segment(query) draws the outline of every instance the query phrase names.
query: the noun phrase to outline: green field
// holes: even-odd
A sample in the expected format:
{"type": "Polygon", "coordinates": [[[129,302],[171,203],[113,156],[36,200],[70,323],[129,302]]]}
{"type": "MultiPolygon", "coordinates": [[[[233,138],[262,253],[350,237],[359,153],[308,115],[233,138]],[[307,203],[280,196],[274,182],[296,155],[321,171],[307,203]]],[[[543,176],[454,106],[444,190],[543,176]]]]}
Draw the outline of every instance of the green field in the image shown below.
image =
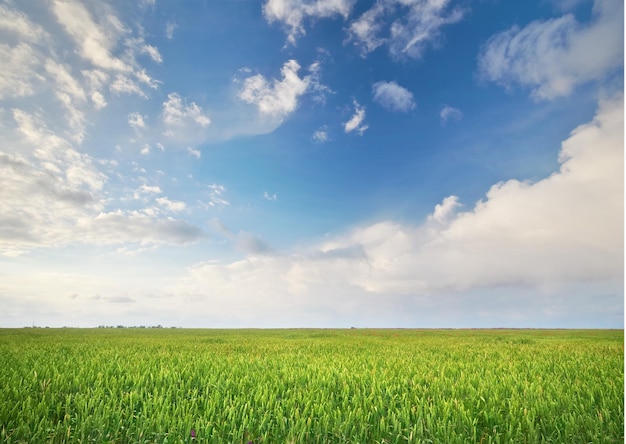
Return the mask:
{"type": "Polygon", "coordinates": [[[0,443],[178,443],[201,442],[228,443],[490,443],[620,443],[624,442],[624,330],[193,330],[171,329],[0,329],[0,443]]]}

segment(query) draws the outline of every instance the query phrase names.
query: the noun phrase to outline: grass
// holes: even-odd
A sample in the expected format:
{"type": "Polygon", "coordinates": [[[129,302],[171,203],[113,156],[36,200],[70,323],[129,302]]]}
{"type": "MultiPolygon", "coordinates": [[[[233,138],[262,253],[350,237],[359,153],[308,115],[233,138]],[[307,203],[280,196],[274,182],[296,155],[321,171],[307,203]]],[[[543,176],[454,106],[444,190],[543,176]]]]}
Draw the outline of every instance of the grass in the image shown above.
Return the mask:
{"type": "Polygon", "coordinates": [[[228,443],[607,443],[624,442],[624,331],[618,330],[320,330],[8,329],[0,331],[0,441],[4,443],[175,443],[203,442],[228,443]]]}

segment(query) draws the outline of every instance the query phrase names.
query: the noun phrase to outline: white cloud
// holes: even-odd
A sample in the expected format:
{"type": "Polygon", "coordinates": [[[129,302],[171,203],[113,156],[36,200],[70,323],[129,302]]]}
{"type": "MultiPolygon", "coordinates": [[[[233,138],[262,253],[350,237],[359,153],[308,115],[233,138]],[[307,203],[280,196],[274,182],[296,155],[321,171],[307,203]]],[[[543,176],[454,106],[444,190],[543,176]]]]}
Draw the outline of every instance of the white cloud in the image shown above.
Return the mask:
{"type": "Polygon", "coordinates": [[[104,97],[100,92],[96,91],[94,91],[91,96],[91,99],[96,109],[100,109],[104,108],[107,104],[107,103],[104,97]]]}
{"type": "Polygon", "coordinates": [[[191,148],[192,147],[188,147],[186,151],[197,159],[199,159],[201,158],[201,154],[200,150],[191,148]]]}
{"type": "MultiPolygon", "coordinates": [[[[571,309],[569,298],[554,299],[552,295],[567,294],[572,284],[612,288],[614,292],[623,289],[623,228],[624,214],[623,99],[602,103],[594,120],[575,129],[563,144],[559,157],[561,168],[550,176],[536,182],[507,181],[493,186],[485,198],[468,211],[462,211],[458,198],[451,196],[443,200],[422,225],[412,225],[388,221],[367,225],[299,252],[250,257],[226,264],[203,263],[191,268],[188,278],[179,283],[175,290],[178,294],[193,294],[218,307],[221,301],[229,307],[221,316],[233,316],[233,300],[245,308],[246,315],[254,319],[280,307],[295,317],[303,310],[347,315],[365,301],[374,305],[405,295],[402,303],[414,302],[420,308],[410,311],[414,314],[437,307],[450,322],[451,307],[459,306],[477,316],[494,309],[505,313],[522,308],[527,322],[537,315],[554,316],[554,312],[571,309]],[[506,294],[529,294],[533,290],[535,300],[508,298],[506,294]],[[476,307],[476,293],[482,290],[481,307],[476,307]]],[[[593,296],[570,295],[571,300],[580,296],[590,308],[593,304],[593,296]]]]}
{"type": "Polygon", "coordinates": [[[484,79],[508,87],[518,84],[531,89],[533,97],[537,99],[551,99],[568,95],[577,85],[601,79],[623,66],[623,55],[624,47],[623,38],[624,30],[623,26],[624,6],[623,2],[618,0],[595,0],[592,19],[588,24],[580,24],[571,13],[555,19],[533,22],[523,28],[515,27],[491,37],[481,51],[478,63],[479,75],[484,79]]]}
{"type": "Polygon", "coordinates": [[[361,135],[370,127],[363,123],[365,116],[365,108],[363,107],[355,100],[354,103],[355,113],[348,121],[344,123],[344,131],[347,133],[354,131],[357,131],[361,135]]]}
{"type": "Polygon", "coordinates": [[[135,72],[135,77],[142,83],[146,85],[152,89],[157,89],[160,82],[150,77],[147,73],[145,69],[142,69],[135,72]]]}
{"type": "Polygon", "coordinates": [[[163,60],[161,55],[158,49],[151,45],[145,44],[141,47],[141,51],[147,54],[151,57],[151,59],[157,63],[161,64],[163,60]]]}
{"type": "Polygon", "coordinates": [[[209,198],[208,205],[212,207],[221,207],[230,205],[230,203],[222,197],[226,190],[224,186],[213,183],[208,186],[209,192],[209,198]]]}
{"type": "Polygon", "coordinates": [[[174,36],[174,32],[177,27],[177,24],[173,22],[167,22],[166,25],[165,31],[166,37],[168,40],[172,40],[174,36]]]}
{"type": "Polygon", "coordinates": [[[350,13],[355,0],[315,0],[311,1],[303,0],[268,0],[263,6],[263,13],[268,22],[272,23],[276,21],[283,23],[287,29],[288,39],[290,43],[295,44],[297,37],[305,34],[303,23],[305,19],[309,18],[313,19],[328,18],[337,16],[341,16],[346,20],[350,13]]]}
{"type": "Polygon", "coordinates": [[[80,101],[86,101],[86,95],[83,89],[70,73],[70,68],[58,63],[51,59],[47,59],[45,65],[45,70],[56,81],[57,92],[62,92],[70,95],[74,99],[80,101]]]}
{"type": "Polygon", "coordinates": [[[136,199],[142,199],[144,195],[161,194],[162,192],[161,188],[157,185],[149,186],[151,185],[142,184],[141,186],[134,191],[133,197],[136,199]]]}
{"type": "Polygon", "coordinates": [[[146,99],[146,95],[138,84],[134,81],[128,77],[123,75],[118,75],[115,79],[110,85],[110,90],[116,93],[135,94],[146,99]]]}
{"type": "Polygon", "coordinates": [[[457,208],[462,205],[458,202],[458,196],[449,196],[444,199],[441,204],[437,204],[432,214],[428,216],[428,221],[434,223],[443,225],[447,225],[450,221],[455,215],[457,208]]]}
{"type": "Polygon", "coordinates": [[[0,30],[3,30],[14,36],[22,42],[37,43],[41,42],[49,38],[49,34],[40,26],[32,22],[23,12],[14,10],[9,8],[8,5],[0,5],[0,30]]]}
{"type": "Polygon", "coordinates": [[[171,127],[183,127],[190,124],[194,125],[198,125],[203,128],[208,126],[211,122],[208,116],[204,114],[202,108],[198,106],[194,101],[186,105],[180,95],[176,93],[170,93],[168,96],[168,100],[163,103],[162,120],[163,118],[164,123],[171,127]]]}
{"type": "MultiPolygon", "coordinates": [[[[158,245],[188,243],[200,239],[203,235],[201,230],[186,222],[169,218],[163,219],[150,210],[106,210],[116,200],[109,198],[105,186],[110,180],[98,167],[115,169],[116,163],[95,160],[90,155],[78,152],[69,140],[58,135],[49,129],[42,117],[15,108],[12,113],[15,132],[10,133],[12,152],[0,152],[0,255],[11,255],[23,253],[36,248],[48,248],[69,245],[158,245]]],[[[157,185],[150,186],[143,184],[134,194],[141,200],[162,193],[157,185]]]]}
{"type": "Polygon", "coordinates": [[[374,100],[385,108],[391,111],[403,112],[407,112],[415,108],[416,106],[413,95],[410,91],[400,86],[395,82],[389,82],[381,81],[374,84],[372,90],[373,90],[374,100]]]}
{"type": "Polygon", "coordinates": [[[93,16],[82,3],[69,0],[54,0],[53,5],[53,10],[59,22],[73,39],[79,48],[81,56],[101,69],[123,72],[132,72],[132,67],[112,54],[112,50],[117,44],[119,39],[128,32],[116,17],[108,11],[99,16],[99,22],[94,21],[93,16]]]}
{"type": "Polygon", "coordinates": [[[449,119],[459,120],[463,118],[463,113],[458,109],[449,105],[445,105],[440,112],[440,120],[442,124],[446,124],[449,119]]]}
{"type": "Polygon", "coordinates": [[[459,8],[449,9],[450,0],[377,0],[375,4],[349,25],[349,39],[359,46],[364,56],[381,46],[387,45],[390,53],[395,58],[420,58],[427,47],[436,43],[441,36],[441,28],[446,25],[458,22],[463,18],[463,11],[459,8]]]}
{"type": "Polygon", "coordinates": [[[116,210],[111,212],[103,212],[92,218],[79,220],[76,229],[77,233],[84,232],[88,233],[89,239],[93,244],[108,245],[133,244],[147,245],[188,244],[195,242],[204,236],[203,232],[198,228],[184,221],[171,218],[157,218],[136,210],[130,211],[116,210]]]}
{"type": "Polygon", "coordinates": [[[313,141],[320,143],[324,143],[330,141],[330,138],[327,131],[325,127],[319,129],[314,132],[312,137],[313,141]]]}
{"type": "Polygon", "coordinates": [[[3,67],[0,71],[0,99],[11,97],[22,97],[31,95],[35,92],[35,88],[41,85],[45,82],[45,78],[39,73],[42,63],[39,54],[32,49],[28,44],[21,43],[14,47],[0,43],[0,62],[3,67]]]}
{"type": "Polygon", "coordinates": [[[260,113],[281,121],[290,114],[294,112],[297,107],[299,97],[305,93],[310,84],[310,76],[306,76],[301,79],[298,75],[301,66],[294,60],[290,60],[285,63],[281,69],[282,80],[278,80],[274,79],[271,83],[267,81],[265,77],[259,74],[246,78],[238,95],[240,99],[248,103],[256,105],[260,113]]]}
{"type": "Polygon", "coordinates": [[[164,208],[168,211],[175,213],[184,211],[186,208],[185,202],[179,201],[172,201],[166,197],[156,198],[156,201],[160,206],[164,208]]]}
{"type": "Polygon", "coordinates": [[[136,130],[141,130],[146,128],[145,122],[143,116],[137,112],[134,112],[128,115],[128,124],[133,128],[136,130]]]}
{"type": "Polygon", "coordinates": [[[270,201],[276,202],[278,198],[277,195],[278,194],[269,194],[266,190],[263,195],[264,199],[270,201]]]}
{"type": "Polygon", "coordinates": [[[32,110],[36,104],[45,104],[45,122],[49,128],[58,128],[58,133],[79,144],[86,138],[89,125],[89,112],[104,108],[108,102],[105,97],[106,89],[118,94],[135,94],[146,97],[141,85],[153,87],[157,84],[136,61],[136,54],[143,49],[125,43],[131,41],[140,41],[150,54],[156,55],[155,49],[140,39],[124,38],[132,33],[124,26],[109,6],[103,3],[84,3],[71,0],[46,2],[49,14],[36,14],[31,17],[44,21],[37,25],[11,1],[0,5],[0,30],[5,38],[0,45],[0,62],[4,68],[0,72],[0,100],[12,97],[33,97],[20,106],[32,110]],[[46,17],[55,19],[59,24],[45,21],[46,17]]]}

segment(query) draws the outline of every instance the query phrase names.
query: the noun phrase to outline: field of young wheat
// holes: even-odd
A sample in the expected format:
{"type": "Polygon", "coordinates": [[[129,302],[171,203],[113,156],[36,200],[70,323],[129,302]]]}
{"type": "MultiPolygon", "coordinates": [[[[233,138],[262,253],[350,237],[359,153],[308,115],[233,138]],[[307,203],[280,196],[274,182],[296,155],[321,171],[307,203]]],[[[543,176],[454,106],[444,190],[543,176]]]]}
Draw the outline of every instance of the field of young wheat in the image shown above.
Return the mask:
{"type": "Polygon", "coordinates": [[[290,443],[551,443],[624,443],[624,331],[516,330],[293,330],[70,329],[0,329],[0,443],[290,443]]]}

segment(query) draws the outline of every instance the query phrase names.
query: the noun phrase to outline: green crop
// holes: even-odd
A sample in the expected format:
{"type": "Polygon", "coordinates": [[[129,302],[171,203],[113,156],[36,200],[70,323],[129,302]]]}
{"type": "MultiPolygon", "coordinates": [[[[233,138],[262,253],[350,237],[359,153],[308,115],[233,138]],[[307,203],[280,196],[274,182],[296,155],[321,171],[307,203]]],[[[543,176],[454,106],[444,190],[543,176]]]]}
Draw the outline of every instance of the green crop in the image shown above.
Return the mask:
{"type": "Polygon", "coordinates": [[[19,443],[345,443],[624,443],[624,331],[518,330],[318,330],[21,329],[0,331],[0,443],[19,443]]]}

